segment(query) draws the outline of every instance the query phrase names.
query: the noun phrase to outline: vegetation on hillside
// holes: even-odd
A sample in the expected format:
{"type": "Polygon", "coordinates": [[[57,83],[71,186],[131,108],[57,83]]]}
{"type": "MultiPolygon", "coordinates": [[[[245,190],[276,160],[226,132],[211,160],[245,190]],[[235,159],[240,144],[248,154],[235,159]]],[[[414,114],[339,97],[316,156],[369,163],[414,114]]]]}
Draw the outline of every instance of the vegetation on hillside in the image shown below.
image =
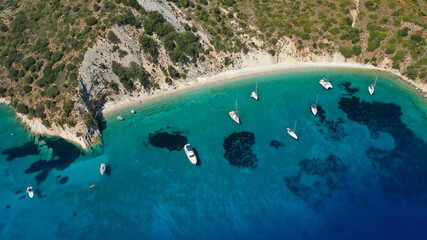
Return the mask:
{"type": "MultiPolygon", "coordinates": [[[[125,59],[130,53],[120,48],[121,40],[114,32],[113,25],[126,25],[137,32],[141,49],[156,69],[160,69],[164,73],[166,83],[171,84],[179,78],[185,78],[187,71],[180,67],[188,65],[197,66],[197,62],[204,61],[212,50],[226,53],[223,66],[233,65],[232,53],[246,53],[260,47],[275,57],[284,38],[290,38],[301,52],[328,53],[340,52],[344,57],[363,63],[377,65],[390,58],[393,68],[398,69],[409,78],[426,81],[427,70],[426,39],[426,3],[421,0],[362,0],[358,1],[342,0],[166,0],[173,6],[181,9],[187,22],[182,25],[185,31],[179,32],[158,12],[147,12],[134,0],[7,0],[0,3],[0,96],[10,98],[17,112],[42,119],[45,126],[53,124],[75,126],[75,96],[81,94],[77,89],[79,84],[78,73],[86,51],[101,37],[108,40],[119,57],[125,59]],[[210,45],[202,46],[199,35],[200,31],[209,38],[210,45]]],[[[128,67],[114,61],[111,69],[125,89],[131,92],[139,85],[146,89],[158,86],[144,67],[133,62],[128,67]]],[[[90,112],[82,118],[88,126],[96,123],[92,109],[89,105],[90,112]]],[[[107,91],[119,93],[119,87],[115,81],[104,82],[107,91]]],[[[101,63],[101,68],[109,68],[101,63]]]]}
{"type": "MultiPolygon", "coordinates": [[[[104,32],[114,24],[128,24],[141,27],[141,21],[136,19],[132,12],[138,12],[142,16],[145,12],[136,0],[76,0],[72,1],[56,0],[9,0],[0,2],[0,78],[5,79],[0,82],[0,96],[12,98],[12,106],[17,108],[18,112],[42,119],[44,124],[49,126],[52,121],[61,125],[65,123],[74,127],[73,111],[74,105],[69,102],[70,96],[77,95],[78,77],[78,70],[87,49],[99,35],[107,36],[114,44],[120,42],[113,32],[104,32]]],[[[87,123],[94,123],[87,116],[87,123]]],[[[128,53],[119,52],[123,57],[128,53]]]]}
{"type": "Polygon", "coordinates": [[[240,40],[245,36],[255,37],[264,42],[263,48],[268,49],[272,55],[276,54],[278,41],[285,36],[292,39],[300,50],[305,49],[317,53],[324,51],[331,53],[338,51],[347,58],[353,58],[360,62],[376,65],[386,58],[393,59],[393,68],[400,70],[411,79],[420,78],[425,81],[426,77],[426,20],[427,6],[424,1],[414,0],[401,1],[395,0],[360,0],[356,7],[356,1],[346,0],[254,0],[167,0],[186,12],[187,19],[196,21],[211,37],[210,41],[216,50],[232,53],[237,52],[248,52],[248,46],[256,47],[252,41],[246,42],[240,40]],[[357,15],[353,26],[352,10],[357,15]]]}

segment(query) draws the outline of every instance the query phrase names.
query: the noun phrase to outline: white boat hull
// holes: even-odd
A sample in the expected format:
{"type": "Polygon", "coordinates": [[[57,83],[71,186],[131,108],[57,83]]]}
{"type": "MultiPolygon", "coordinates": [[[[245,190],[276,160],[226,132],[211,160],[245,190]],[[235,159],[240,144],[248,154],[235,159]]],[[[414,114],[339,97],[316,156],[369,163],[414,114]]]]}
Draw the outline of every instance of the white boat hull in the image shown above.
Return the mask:
{"type": "Polygon", "coordinates": [[[332,89],[333,87],[331,83],[325,79],[323,79],[319,81],[320,85],[322,85],[325,89],[329,90],[327,89],[332,89]]]}
{"type": "Polygon", "coordinates": [[[371,84],[368,88],[370,95],[373,95],[375,90],[374,86],[371,84]]]}
{"type": "Polygon", "coordinates": [[[33,198],[34,194],[33,189],[32,191],[32,187],[28,187],[26,191],[29,197],[32,198],[33,198]]]}
{"type": "Polygon", "coordinates": [[[290,136],[297,140],[298,140],[298,137],[292,129],[288,128],[287,127],[287,131],[290,136]]]}
{"type": "Polygon", "coordinates": [[[186,144],[184,147],[184,150],[189,160],[192,164],[196,165],[198,160],[197,159],[197,158],[194,152],[191,148],[190,144],[186,144]],[[190,149],[189,151],[187,146],[190,146],[191,151],[190,149]]]}
{"type": "Polygon", "coordinates": [[[236,123],[240,124],[240,120],[238,114],[237,116],[236,112],[232,111],[230,112],[229,113],[229,114],[232,120],[233,119],[236,123]]]}
{"type": "Polygon", "coordinates": [[[256,92],[252,92],[251,95],[251,97],[258,101],[259,97],[258,99],[258,96],[256,92]]]}
{"type": "Polygon", "coordinates": [[[311,105],[311,111],[314,116],[318,115],[317,114],[317,110],[318,112],[317,107],[317,105],[313,105],[315,104],[311,105]]]}
{"type": "Polygon", "coordinates": [[[101,163],[100,168],[100,174],[103,175],[106,169],[106,167],[104,163],[101,163]]]}

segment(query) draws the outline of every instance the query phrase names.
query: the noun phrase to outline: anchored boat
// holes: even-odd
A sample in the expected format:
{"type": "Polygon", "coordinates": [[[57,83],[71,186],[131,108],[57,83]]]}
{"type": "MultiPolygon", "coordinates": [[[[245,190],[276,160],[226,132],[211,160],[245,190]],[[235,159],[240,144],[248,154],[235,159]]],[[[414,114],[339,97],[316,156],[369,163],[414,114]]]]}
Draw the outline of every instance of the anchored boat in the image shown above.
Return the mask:
{"type": "Polygon", "coordinates": [[[233,111],[229,112],[230,117],[237,123],[240,124],[240,119],[238,115],[238,111],[237,98],[236,101],[236,111],[233,111]]]}
{"type": "Polygon", "coordinates": [[[32,187],[31,186],[27,188],[26,192],[30,198],[33,198],[34,194],[32,187]]]}
{"type": "Polygon", "coordinates": [[[375,90],[376,80],[377,82],[377,76],[373,85],[372,83],[368,88],[370,95],[373,95],[375,90]]]}
{"type": "Polygon", "coordinates": [[[257,82],[256,85],[256,91],[254,91],[251,93],[251,97],[258,101],[259,99],[257,92],[257,82]]]}
{"type": "Polygon", "coordinates": [[[311,105],[311,111],[315,117],[317,114],[317,108],[318,96],[317,94],[316,103],[311,105]]]}
{"type": "Polygon", "coordinates": [[[106,169],[106,167],[105,163],[101,163],[100,166],[100,174],[103,175],[106,169]]]}
{"type": "Polygon", "coordinates": [[[186,144],[184,147],[184,150],[189,160],[192,164],[197,164],[197,158],[190,144],[186,144]]]}
{"type": "Polygon", "coordinates": [[[328,81],[328,79],[324,77],[324,78],[319,81],[320,85],[322,85],[325,89],[329,90],[327,89],[331,89],[333,88],[332,84],[328,81]]]}
{"type": "Polygon", "coordinates": [[[297,121],[295,121],[295,123],[294,130],[293,130],[289,128],[287,128],[287,131],[290,136],[297,140],[298,140],[298,137],[295,132],[296,130],[297,121]]]}

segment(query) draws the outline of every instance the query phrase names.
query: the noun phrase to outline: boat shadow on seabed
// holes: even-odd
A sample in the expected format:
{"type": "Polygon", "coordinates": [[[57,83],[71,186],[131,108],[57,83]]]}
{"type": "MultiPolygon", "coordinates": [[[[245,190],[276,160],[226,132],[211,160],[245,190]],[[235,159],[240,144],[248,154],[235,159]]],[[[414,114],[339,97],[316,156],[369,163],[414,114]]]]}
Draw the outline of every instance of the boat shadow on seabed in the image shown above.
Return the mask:
{"type": "Polygon", "coordinates": [[[199,156],[198,152],[196,148],[192,147],[194,153],[197,158],[197,161],[196,166],[201,167],[201,160],[199,156]]]}

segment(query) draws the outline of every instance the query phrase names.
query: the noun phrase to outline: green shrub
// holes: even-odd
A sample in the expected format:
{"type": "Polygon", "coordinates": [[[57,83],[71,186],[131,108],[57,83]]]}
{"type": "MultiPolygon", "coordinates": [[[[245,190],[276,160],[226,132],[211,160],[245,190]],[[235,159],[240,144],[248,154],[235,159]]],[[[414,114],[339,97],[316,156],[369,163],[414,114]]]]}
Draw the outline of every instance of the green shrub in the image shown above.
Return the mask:
{"type": "Polygon", "coordinates": [[[73,110],[74,106],[74,102],[70,100],[71,101],[66,101],[63,106],[63,109],[66,116],[68,117],[72,110],[73,110]]]}
{"type": "Polygon", "coordinates": [[[26,58],[23,63],[22,66],[23,66],[25,70],[30,70],[28,69],[36,63],[36,60],[31,56],[27,58],[26,58]]]}
{"type": "Polygon", "coordinates": [[[140,43],[144,52],[149,53],[153,59],[153,62],[156,63],[158,62],[158,58],[159,54],[157,47],[157,43],[150,37],[142,34],[139,40],[140,43]]]}
{"type": "Polygon", "coordinates": [[[385,46],[385,51],[387,54],[391,54],[395,52],[395,44],[387,43],[385,46]]]}
{"type": "Polygon", "coordinates": [[[179,79],[180,75],[179,73],[173,66],[169,65],[168,68],[169,75],[173,78],[177,79],[178,77],[179,79]]]}
{"type": "Polygon", "coordinates": [[[116,83],[112,80],[109,82],[109,87],[115,91],[119,90],[118,89],[118,87],[116,83]]]}
{"type": "Polygon", "coordinates": [[[107,35],[107,38],[111,43],[116,44],[120,43],[120,39],[117,36],[113,31],[109,31],[107,35]]]}
{"type": "Polygon", "coordinates": [[[366,1],[364,5],[369,11],[374,11],[378,9],[380,4],[380,0],[368,0],[370,1],[366,1]]]}
{"type": "Polygon", "coordinates": [[[32,91],[32,87],[28,85],[24,85],[23,87],[24,93],[28,93],[32,91]]]}
{"type": "Polygon", "coordinates": [[[122,58],[128,55],[129,54],[125,51],[120,49],[118,51],[120,59],[121,58],[122,58]]]}
{"type": "Polygon", "coordinates": [[[90,112],[91,113],[86,113],[84,116],[84,124],[88,127],[92,126],[96,126],[97,124],[97,122],[93,114],[90,112]]]}
{"type": "Polygon", "coordinates": [[[101,8],[98,4],[94,4],[93,8],[95,12],[99,11],[101,8]]]}
{"type": "Polygon", "coordinates": [[[352,47],[353,55],[358,56],[361,54],[361,49],[363,48],[359,45],[355,45],[352,47]]]}
{"type": "Polygon", "coordinates": [[[339,50],[342,55],[346,58],[351,58],[353,54],[353,52],[350,48],[344,47],[340,47],[340,50],[339,50]]]}
{"type": "Polygon", "coordinates": [[[97,24],[98,22],[98,21],[95,17],[91,16],[93,17],[89,17],[85,19],[85,21],[88,26],[92,26],[97,24]]]}
{"type": "Polygon", "coordinates": [[[165,77],[165,81],[168,85],[172,85],[173,84],[172,79],[171,79],[167,77],[166,79],[165,77]]]}
{"type": "Polygon", "coordinates": [[[17,112],[23,114],[28,114],[29,111],[27,106],[26,105],[22,103],[18,103],[16,109],[17,112]]]}
{"type": "Polygon", "coordinates": [[[403,37],[408,36],[408,32],[411,30],[407,27],[405,27],[405,28],[398,30],[397,34],[398,36],[403,37]]]}
{"type": "Polygon", "coordinates": [[[401,50],[397,51],[395,55],[392,58],[393,61],[398,62],[402,61],[403,60],[405,55],[406,55],[406,51],[404,50],[401,50]]]}
{"type": "Polygon", "coordinates": [[[57,87],[55,86],[53,86],[49,88],[45,91],[47,97],[49,97],[53,99],[60,94],[60,93],[57,87]]]}

